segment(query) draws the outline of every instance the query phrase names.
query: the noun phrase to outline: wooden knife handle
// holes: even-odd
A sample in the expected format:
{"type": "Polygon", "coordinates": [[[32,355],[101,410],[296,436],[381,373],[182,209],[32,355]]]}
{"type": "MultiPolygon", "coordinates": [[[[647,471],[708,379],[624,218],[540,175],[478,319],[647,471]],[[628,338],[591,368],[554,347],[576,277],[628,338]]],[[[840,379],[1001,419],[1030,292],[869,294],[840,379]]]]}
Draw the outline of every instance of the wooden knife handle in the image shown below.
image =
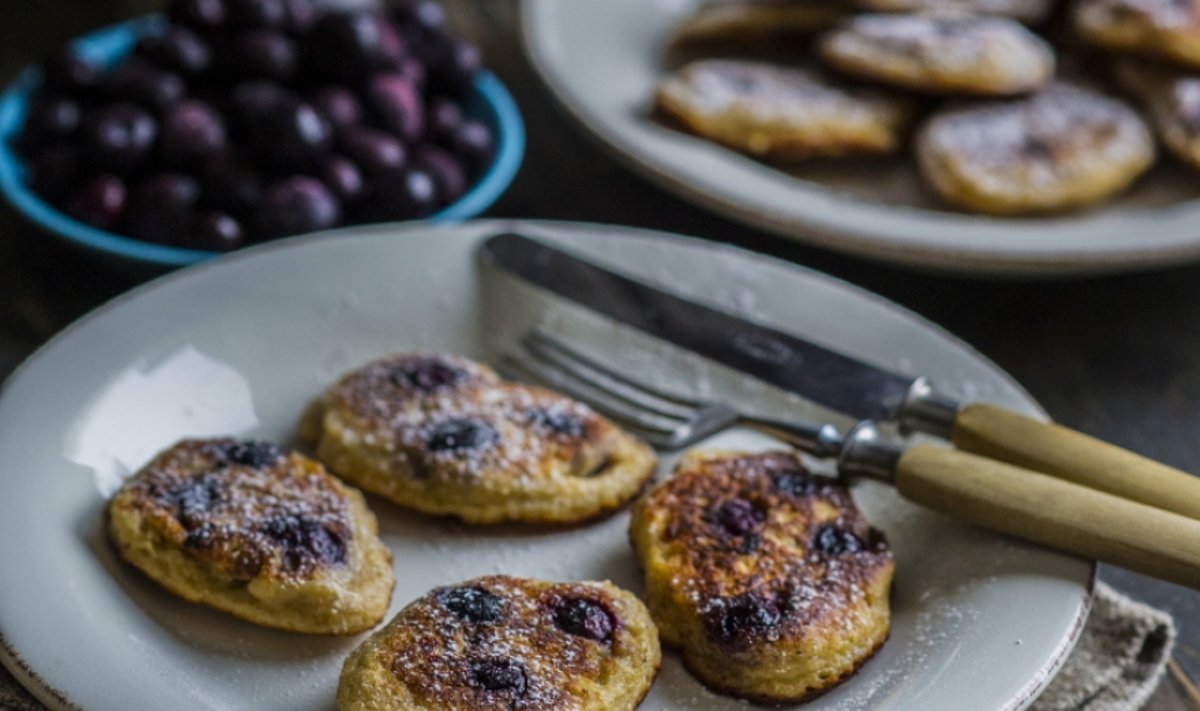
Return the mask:
{"type": "Polygon", "coordinates": [[[950,438],[959,449],[1058,477],[1078,484],[1200,520],[1200,478],[1062,426],[1038,421],[997,406],[986,404],[969,404],[959,411],[950,438]]]}
{"type": "Polygon", "coordinates": [[[895,470],[895,486],[904,497],[967,522],[1081,556],[1096,559],[1200,590],[1200,521],[1121,498],[1054,477],[957,450],[929,445],[916,445],[901,455],[895,470]]]}

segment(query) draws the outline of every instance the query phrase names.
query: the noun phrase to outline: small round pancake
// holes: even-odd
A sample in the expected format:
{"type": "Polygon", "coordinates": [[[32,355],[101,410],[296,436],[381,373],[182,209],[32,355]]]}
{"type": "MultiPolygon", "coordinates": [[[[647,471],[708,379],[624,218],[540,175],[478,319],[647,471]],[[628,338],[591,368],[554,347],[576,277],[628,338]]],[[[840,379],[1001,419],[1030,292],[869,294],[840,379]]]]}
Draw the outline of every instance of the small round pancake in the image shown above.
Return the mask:
{"type": "Polygon", "coordinates": [[[338,711],[633,711],[648,692],[661,664],[661,652],[656,630],[644,605],[631,594],[608,583],[555,583],[502,576],[489,576],[434,590],[407,606],[385,627],[356,649],[344,663],[338,690],[338,711]]]}
{"type": "Polygon", "coordinates": [[[833,0],[720,0],[705,3],[678,28],[670,44],[675,49],[713,46],[754,49],[764,44],[777,44],[803,38],[830,27],[834,22],[845,14],[845,4],[833,0]]]}
{"type": "Polygon", "coordinates": [[[973,211],[999,215],[1052,212],[1099,202],[1127,187],[1153,163],[1155,155],[1154,139],[1144,121],[1128,105],[1090,90],[1056,83],[1043,91],[1023,100],[970,105],[946,110],[934,115],[919,133],[917,140],[918,164],[925,179],[946,202],[973,211]]]}
{"type": "Polygon", "coordinates": [[[845,488],[808,472],[796,455],[780,452],[757,454],[691,452],[682,459],[673,476],[649,492],[634,508],[629,533],[646,578],[646,599],[664,644],[681,649],[685,665],[701,682],[716,691],[762,703],[793,703],[821,694],[848,678],[882,646],[890,631],[889,594],[895,565],[882,534],[865,521],[845,488]]]}
{"type": "Polygon", "coordinates": [[[1005,16],[1029,23],[1039,22],[1047,17],[1054,4],[1054,0],[855,0],[856,5],[863,10],[879,12],[958,12],[979,15],[1005,16]]]}
{"type": "Polygon", "coordinates": [[[1117,66],[1117,77],[1122,86],[1138,97],[1147,110],[1153,126],[1168,151],[1184,162],[1200,169],[1200,76],[1183,74],[1165,68],[1123,59],[1117,66]]]}
{"type": "Polygon", "coordinates": [[[394,582],[390,553],[378,538],[378,523],[359,492],[342,484],[315,461],[266,443],[216,439],[182,441],[161,453],[121,487],[108,505],[108,531],[121,556],[173,593],[261,625],[311,634],[352,634],[370,629],[386,615],[394,582]]]}
{"type": "Polygon", "coordinates": [[[692,62],[660,83],[656,95],[657,110],[680,123],[688,131],[765,160],[782,161],[824,156],[891,153],[902,144],[902,135],[912,115],[909,103],[876,91],[842,88],[811,71],[750,61],[713,59],[692,62]]]}
{"type": "Polygon", "coordinates": [[[1081,0],[1074,8],[1074,22],[1078,32],[1085,40],[1107,49],[1166,59],[1194,68],[1200,68],[1200,0],[1081,0]]]}
{"type": "Polygon", "coordinates": [[[941,14],[917,15],[872,14],[857,16],[843,23],[824,37],[819,48],[820,57],[827,65],[841,73],[899,88],[932,94],[952,94],[1006,96],[1028,93],[1037,90],[1052,80],[1055,68],[1054,52],[1047,43],[1015,21],[1007,18],[941,14]]]}
{"type": "Polygon", "coordinates": [[[306,415],[301,434],[316,443],[317,455],[336,475],[402,506],[429,514],[455,516],[468,523],[485,524],[502,522],[575,523],[613,512],[641,492],[655,470],[656,456],[646,444],[622,431],[588,407],[549,390],[501,380],[489,367],[455,356],[419,353],[395,355],[374,361],[340,378],[306,415]]]}

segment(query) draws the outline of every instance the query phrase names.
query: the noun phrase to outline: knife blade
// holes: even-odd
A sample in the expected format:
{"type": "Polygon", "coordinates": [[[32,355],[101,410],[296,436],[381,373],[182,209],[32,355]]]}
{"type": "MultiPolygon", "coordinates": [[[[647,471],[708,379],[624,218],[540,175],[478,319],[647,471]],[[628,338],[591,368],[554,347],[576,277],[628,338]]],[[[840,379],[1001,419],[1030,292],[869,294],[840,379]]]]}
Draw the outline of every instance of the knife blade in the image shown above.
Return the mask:
{"type": "Polygon", "coordinates": [[[857,419],[897,422],[903,430],[925,432],[949,440],[960,449],[1051,475],[1200,520],[1200,478],[1053,423],[1045,423],[985,402],[962,404],[935,392],[927,378],[902,376],[792,334],[724,312],[640,282],[539,241],[514,233],[503,233],[485,240],[480,252],[485,262],[614,320],[857,419]]]}

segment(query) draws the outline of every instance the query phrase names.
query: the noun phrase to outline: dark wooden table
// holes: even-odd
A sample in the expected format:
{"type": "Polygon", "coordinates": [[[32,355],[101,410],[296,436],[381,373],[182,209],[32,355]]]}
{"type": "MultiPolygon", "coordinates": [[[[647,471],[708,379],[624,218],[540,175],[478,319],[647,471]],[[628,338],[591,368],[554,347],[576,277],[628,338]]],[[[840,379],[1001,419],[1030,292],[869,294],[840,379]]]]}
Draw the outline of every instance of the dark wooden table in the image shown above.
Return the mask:
{"type": "MultiPolygon", "coordinates": [[[[1146,274],[1052,282],[1005,282],[951,278],[901,270],[815,250],[715,217],[664,192],[616,164],[560,113],[534,76],[521,51],[515,26],[515,0],[451,0],[463,28],[484,44],[492,68],[509,84],[524,112],[529,130],[529,151],[517,181],[489,215],[619,223],[666,230],[728,242],[830,273],[882,294],[958,334],[1021,381],[1056,420],[1189,471],[1200,472],[1200,267],[1186,267],[1146,274]]],[[[137,282],[130,276],[113,273],[32,230],[6,211],[0,211],[0,375],[6,374],[39,345],[76,318],[137,282]]],[[[78,33],[156,7],[152,0],[10,0],[0,4],[0,77],[7,79],[21,66],[78,33]]],[[[1200,679],[1200,594],[1113,568],[1102,568],[1102,579],[1142,600],[1173,612],[1181,631],[1174,668],[1148,707],[1156,711],[1200,708],[1200,697],[1184,678],[1200,679]]]]}

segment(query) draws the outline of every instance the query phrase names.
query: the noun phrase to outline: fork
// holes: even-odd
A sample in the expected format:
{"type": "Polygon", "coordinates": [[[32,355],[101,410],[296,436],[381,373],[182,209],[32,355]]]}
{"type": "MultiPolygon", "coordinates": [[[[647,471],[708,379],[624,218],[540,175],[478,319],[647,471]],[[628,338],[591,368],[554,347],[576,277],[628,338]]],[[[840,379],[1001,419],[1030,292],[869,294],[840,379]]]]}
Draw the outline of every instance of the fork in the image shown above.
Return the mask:
{"type": "Polygon", "coordinates": [[[872,421],[861,421],[843,433],[831,424],[767,419],[739,411],[725,403],[691,398],[646,384],[619,371],[543,330],[528,333],[517,348],[504,355],[499,366],[510,377],[539,382],[588,404],[622,424],[661,451],[674,451],[690,447],[713,435],[738,426],[760,431],[815,457],[836,460],[839,478],[846,483],[868,478],[889,484],[910,501],[977,525],[1074,554],[1107,562],[1200,590],[1200,521],[1036,472],[947,447],[894,441],[872,421]]]}

